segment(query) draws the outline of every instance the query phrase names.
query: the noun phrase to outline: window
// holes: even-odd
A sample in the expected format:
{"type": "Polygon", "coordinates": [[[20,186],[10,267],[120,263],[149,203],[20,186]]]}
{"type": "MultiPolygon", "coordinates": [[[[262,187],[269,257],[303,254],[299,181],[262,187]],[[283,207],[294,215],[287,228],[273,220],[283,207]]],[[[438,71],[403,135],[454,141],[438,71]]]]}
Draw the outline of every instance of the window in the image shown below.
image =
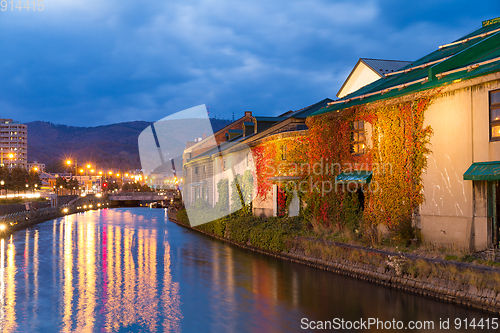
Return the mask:
{"type": "Polygon", "coordinates": [[[489,104],[490,106],[490,141],[500,141],[500,90],[490,92],[489,104]]]}
{"type": "Polygon", "coordinates": [[[198,173],[199,169],[198,171],[198,166],[196,166],[195,169],[195,174],[199,174],[198,173]]]}
{"type": "Polygon", "coordinates": [[[365,153],[365,133],[364,122],[365,121],[361,120],[359,121],[355,121],[351,123],[352,129],[351,152],[354,155],[360,155],[365,153]]]}
{"type": "Polygon", "coordinates": [[[287,146],[286,145],[282,145],[281,147],[281,151],[282,159],[284,162],[286,159],[287,146]]]}

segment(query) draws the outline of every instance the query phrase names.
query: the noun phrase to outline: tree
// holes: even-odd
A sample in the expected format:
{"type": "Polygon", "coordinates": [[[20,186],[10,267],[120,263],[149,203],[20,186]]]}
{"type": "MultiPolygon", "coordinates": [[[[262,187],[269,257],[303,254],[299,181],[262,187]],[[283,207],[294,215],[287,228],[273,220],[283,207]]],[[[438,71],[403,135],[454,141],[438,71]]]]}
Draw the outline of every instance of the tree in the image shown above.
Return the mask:
{"type": "Polygon", "coordinates": [[[7,194],[8,187],[11,182],[11,176],[10,171],[7,167],[3,166],[0,166],[0,189],[5,189],[7,194]]]}
{"type": "Polygon", "coordinates": [[[71,178],[67,183],[67,188],[69,188],[70,192],[71,195],[76,194],[79,188],[79,185],[78,180],[72,177],[71,178]]]}
{"type": "MultiPolygon", "coordinates": [[[[59,196],[59,191],[68,187],[68,184],[65,178],[60,176],[56,178],[56,185],[55,183],[56,188],[56,192],[59,196]]],[[[62,191],[61,192],[62,194],[62,191]]]]}
{"type": "Polygon", "coordinates": [[[140,189],[141,192],[149,192],[154,191],[146,184],[144,184],[140,189]]]}
{"type": "Polygon", "coordinates": [[[10,180],[7,187],[9,189],[11,189],[19,193],[19,191],[26,191],[29,179],[29,174],[27,170],[21,167],[15,167],[10,170],[10,176],[11,174],[10,180]]]}
{"type": "Polygon", "coordinates": [[[33,189],[34,188],[39,188],[42,186],[42,182],[37,171],[32,170],[29,172],[28,181],[29,188],[33,189]]]}

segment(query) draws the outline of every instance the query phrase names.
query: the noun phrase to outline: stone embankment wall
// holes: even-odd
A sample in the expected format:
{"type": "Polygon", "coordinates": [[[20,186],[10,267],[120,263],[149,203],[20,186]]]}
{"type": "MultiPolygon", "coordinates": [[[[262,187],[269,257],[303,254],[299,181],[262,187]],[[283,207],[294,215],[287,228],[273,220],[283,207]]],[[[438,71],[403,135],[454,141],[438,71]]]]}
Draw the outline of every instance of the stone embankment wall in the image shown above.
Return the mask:
{"type": "Polygon", "coordinates": [[[66,196],[65,201],[67,204],[57,207],[49,207],[28,211],[24,210],[2,216],[0,219],[0,223],[6,226],[6,230],[0,230],[0,237],[8,236],[15,231],[24,229],[36,224],[68,215],[89,210],[92,210],[109,207],[109,202],[105,197],[98,198],[92,195],[84,197],[72,196],[66,196]]]}
{"type": "Polygon", "coordinates": [[[279,253],[262,250],[249,244],[242,244],[217,235],[187,226],[176,219],[176,214],[169,213],[169,220],[180,225],[241,247],[283,259],[300,263],[389,287],[485,311],[500,314],[500,270],[489,267],[457,262],[451,262],[440,259],[425,258],[410,254],[396,253],[331,242],[309,238],[296,238],[288,251],[279,253]],[[431,270],[426,273],[426,269],[431,270]]]}
{"type": "Polygon", "coordinates": [[[352,277],[363,280],[372,282],[389,287],[413,293],[438,299],[442,301],[459,304],[493,313],[500,313],[500,293],[490,289],[486,288],[481,289],[472,284],[461,284],[450,280],[437,277],[430,277],[424,278],[399,275],[395,270],[386,269],[382,267],[368,264],[361,264],[344,260],[340,262],[328,261],[310,256],[305,255],[299,252],[281,253],[287,259],[352,277]]]}
{"type": "MultiPolygon", "coordinates": [[[[0,216],[21,212],[26,212],[26,206],[23,202],[19,204],[12,204],[0,205],[0,216]]],[[[46,208],[50,206],[50,202],[36,202],[36,201],[30,203],[31,207],[38,209],[46,208]]]]}

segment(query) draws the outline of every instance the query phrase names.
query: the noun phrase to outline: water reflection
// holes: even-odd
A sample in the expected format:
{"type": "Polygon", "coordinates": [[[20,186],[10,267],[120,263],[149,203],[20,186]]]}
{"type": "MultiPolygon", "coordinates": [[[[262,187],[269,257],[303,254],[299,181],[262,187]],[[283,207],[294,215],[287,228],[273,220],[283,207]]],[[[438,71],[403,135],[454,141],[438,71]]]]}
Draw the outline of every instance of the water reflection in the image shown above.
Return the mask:
{"type": "Polygon", "coordinates": [[[88,212],[44,223],[0,241],[0,328],[2,332],[62,331],[67,332],[277,332],[300,331],[300,318],[315,320],[374,318],[382,320],[433,320],[437,323],[440,318],[487,318],[485,314],[399,292],[296,264],[281,261],[234,247],[166,222],[165,211],[141,209],[117,209],[88,212]]]}

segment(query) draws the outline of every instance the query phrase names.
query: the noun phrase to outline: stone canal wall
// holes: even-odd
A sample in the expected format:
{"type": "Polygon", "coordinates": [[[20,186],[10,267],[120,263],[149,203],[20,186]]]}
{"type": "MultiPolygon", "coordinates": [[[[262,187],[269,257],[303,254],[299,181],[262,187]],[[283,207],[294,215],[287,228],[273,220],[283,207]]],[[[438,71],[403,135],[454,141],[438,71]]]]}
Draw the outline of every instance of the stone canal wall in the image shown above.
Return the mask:
{"type": "Polygon", "coordinates": [[[0,216],[0,224],[5,226],[4,230],[0,230],[0,237],[10,236],[13,232],[27,228],[36,224],[68,215],[89,210],[92,210],[109,207],[109,201],[105,198],[99,198],[89,195],[90,196],[83,197],[73,196],[72,198],[69,196],[65,196],[67,200],[65,200],[67,203],[58,207],[50,207],[38,209],[19,211],[18,212],[0,216]]]}
{"type": "Polygon", "coordinates": [[[302,263],[359,279],[372,282],[389,287],[400,290],[434,298],[447,302],[454,303],[489,312],[499,314],[500,312],[500,293],[488,288],[479,288],[472,284],[460,284],[454,281],[437,277],[432,277],[424,278],[399,275],[396,271],[388,270],[382,267],[366,264],[361,264],[345,260],[341,262],[328,261],[299,253],[290,252],[281,254],[290,260],[302,263]]]}
{"type": "Polygon", "coordinates": [[[309,238],[297,237],[288,251],[284,251],[279,253],[263,250],[248,243],[244,244],[209,232],[188,226],[178,220],[175,214],[169,213],[169,220],[182,226],[202,233],[214,238],[254,251],[279,258],[311,266],[396,289],[492,313],[500,314],[500,270],[495,268],[457,262],[450,262],[445,260],[419,257],[415,255],[391,252],[309,238]],[[330,256],[317,250],[328,251],[330,256]]]}

